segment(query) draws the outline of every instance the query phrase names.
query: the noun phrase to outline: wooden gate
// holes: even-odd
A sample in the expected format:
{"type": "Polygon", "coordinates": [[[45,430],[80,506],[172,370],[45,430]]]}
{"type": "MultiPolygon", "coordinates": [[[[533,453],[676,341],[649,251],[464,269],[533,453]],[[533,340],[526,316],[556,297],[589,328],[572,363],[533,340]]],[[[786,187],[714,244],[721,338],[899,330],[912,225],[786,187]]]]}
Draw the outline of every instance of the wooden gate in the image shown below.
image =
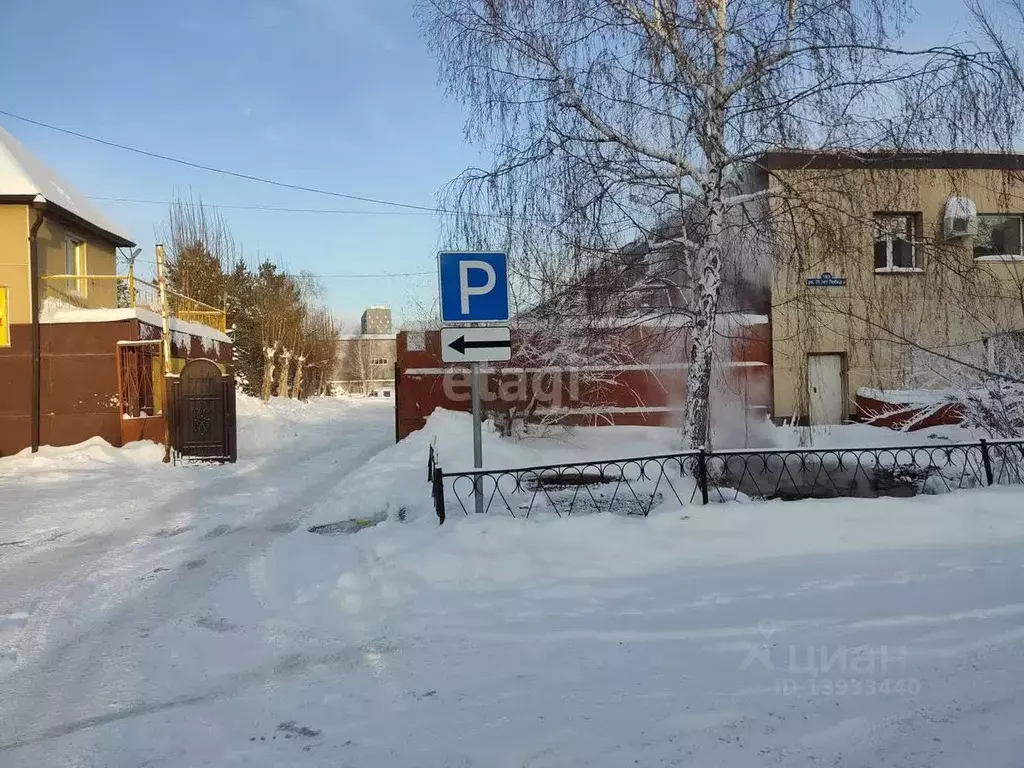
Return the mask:
{"type": "Polygon", "coordinates": [[[206,359],[194,359],[186,364],[177,378],[171,379],[172,447],[176,458],[183,458],[225,462],[234,462],[237,458],[234,380],[232,376],[223,374],[213,361],[206,359]]]}

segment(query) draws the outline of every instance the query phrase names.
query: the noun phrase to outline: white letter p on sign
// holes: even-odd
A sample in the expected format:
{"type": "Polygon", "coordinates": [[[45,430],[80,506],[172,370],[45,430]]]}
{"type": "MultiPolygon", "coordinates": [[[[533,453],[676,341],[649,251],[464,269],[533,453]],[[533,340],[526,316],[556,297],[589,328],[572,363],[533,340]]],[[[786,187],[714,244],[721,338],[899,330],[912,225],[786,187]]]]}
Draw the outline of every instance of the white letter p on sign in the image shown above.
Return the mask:
{"type": "Polygon", "coordinates": [[[468,315],[470,311],[470,296],[488,294],[496,285],[496,275],[493,267],[485,261],[475,260],[459,261],[460,282],[461,314],[468,315]],[[483,270],[487,276],[485,283],[481,286],[470,287],[468,277],[470,269],[483,270]]]}

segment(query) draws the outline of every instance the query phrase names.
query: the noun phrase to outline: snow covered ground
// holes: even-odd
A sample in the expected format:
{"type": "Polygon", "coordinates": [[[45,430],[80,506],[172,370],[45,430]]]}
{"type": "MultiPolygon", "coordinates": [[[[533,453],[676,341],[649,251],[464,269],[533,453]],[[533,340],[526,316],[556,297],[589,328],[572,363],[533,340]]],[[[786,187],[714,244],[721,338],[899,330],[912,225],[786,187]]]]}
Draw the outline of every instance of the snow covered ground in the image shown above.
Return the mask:
{"type": "MultiPolygon", "coordinates": [[[[427,445],[435,439],[447,470],[468,467],[466,417],[436,413],[428,429],[392,446],[393,414],[387,402],[326,400],[308,404],[242,405],[240,463],[234,467],[164,468],[153,445],[117,451],[98,444],[0,460],[0,766],[669,766],[1020,766],[1024,738],[1024,489],[1005,488],[905,499],[661,507],[645,520],[600,514],[575,518],[452,515],[443,528],[433,519],[424,467],[427,445]],[[344,537],[311,534],[310,525],[387,516],[386,522],[344,537]]],[[[486,434],[485,455],[490,466],[651,453],[675,448],[670,430],[580,430],[559,440],[504,442],[486,434]]],[[[819,437],[832,443],[909,441],[896,433],[839,431],[819,437]]],[[[764,439],[785,444],[795,436],[776,430],[764,439]]]]}

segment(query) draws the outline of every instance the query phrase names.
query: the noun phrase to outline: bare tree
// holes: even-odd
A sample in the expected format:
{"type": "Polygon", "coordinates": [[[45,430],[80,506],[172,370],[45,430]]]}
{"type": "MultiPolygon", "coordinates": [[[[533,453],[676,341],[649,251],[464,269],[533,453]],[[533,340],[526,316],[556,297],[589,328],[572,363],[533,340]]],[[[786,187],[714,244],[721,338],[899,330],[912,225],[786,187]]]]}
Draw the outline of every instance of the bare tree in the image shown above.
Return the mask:
{"type": "Polygon", "coordinates": [[[753,227],[747,214],[752,204],[788,205],[790,190],[750,185],[749,167],[766,151],[794,146],[833,149],[955,144],[985,116],[977,109],[986,56],[965,45],[905,51],[897,46],[900,26],[912,6],[904,0],[421,0],[427,31],[451,94],[470,105],[467,135],[489,146],[494,158],[491,169],[468,169],[443,195],[444,208],[459,212],[450,218],[448,236],[467,247],[505,246],[518,254],[518,261],[546,264],[544,292],[587,277],[609,261],[620,264],[623,244],[637,239],[655,242],[671,268],[664,277],[687,292],[688,369],[684,431],[690,446],[710,445],[710,397],[717,317],[723,286],[723,253],[731,231],[753,227]],[[677,224],[665,241],[665,222],[677,224]]]}
{"type": "Polygon", "coordinates": [[[308,391],[322,396],[326,393],[328,376],[338,355],[339,338],[337,323],[334,317],[326,307],[322,306],[310,311],[305,320],[303,330],[303,354],[297,369],[296,396],[306,397],[308,391]],[[307,387],[304,384],[306,370],[311,374],[307,387]]]}
{"type": "Polygon", "coordinates": [[[227,276],[242,259],[241,250],[234,237],[226,220],[219,211],[204,204],[200,197],[190,192],[187,197],[176,193],[169,207],[166,238],[168,249],[167,271],[169,284],[172,289],[188,297],[216,307],[222,307],[227,287],[227,276]]]}
{"type": "Polygon", "coordinates": [[[278,396],[287,398],[291,396],[290,389],[290,373],[292,353],[286,346],[282,351],[281,358],[281,365],[279,370],[278,389],[278,396]]]}
{"type": "Polygon", "coordinates": [[[273,345],[264,347],[264,367],[261,392],[261,398],[264,402],[268,402],[272,396],[275,368],[275,358],[279,344],[275,341],[273,345]]]}

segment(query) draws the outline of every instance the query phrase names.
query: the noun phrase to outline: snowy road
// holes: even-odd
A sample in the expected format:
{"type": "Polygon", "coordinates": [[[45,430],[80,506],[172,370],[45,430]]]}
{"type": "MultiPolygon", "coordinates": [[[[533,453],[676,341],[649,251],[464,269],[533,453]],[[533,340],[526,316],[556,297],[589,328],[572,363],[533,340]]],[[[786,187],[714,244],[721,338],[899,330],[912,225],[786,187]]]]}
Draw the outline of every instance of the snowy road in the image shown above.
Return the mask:
{"type": "Polygon", "coordinates": [[[77,474],[61,463],[49,480],[18,484],[0,463],[0,493],[25,507],[19,522],[0,522],[0,553],[0,647],[7,656],[0,675],[0,766],[510,766],[929,766],[1019,766],[1024,740],[1024,493],[1003,489],[898,501],[755,505],[673,511],[644,520],[597,516],[575,519],[456,518],[441,529],[430,519],[420,444],[391,448],[347,480],[344,475],[391,442],[391,410],[365,403],[295,429],[305,436],[236,468],[179,470],[178,485],[153,494],[164,468],[145,463],[126,473],[124,459],[77,474]],[[297,522],[379,512],[382,499],[422,498],[427,512],[344,537],[315,536],[297,522]]]}
{"type": "MultiPolygon", "coordinates": [[[[130,710],[146,699],[152,676],[142,659],[152,631],[204,621],[196,612],[202,597],[227,575],[243,571],[275,540],[295,530],[312,504],[332,492],[347,474],[393,441],[393,411],[385,405],[364,403],[308,425],[299,425],[299,434],[276,434],[278,424],[252,442],[252,456],[233,467],[193,467],[170,469],[145,460],[126,468],[111,449],[95,449],[97,461],[87,461],[81,470],[56,460],[54,469],[34,467],[31,485],[13,470],[0,475],[0,497],[4,513],[0,529],[0,681],[4,688],[0,716],[0,765],[22,764],[16,753],[19,743],[46,740],[97,718],[101,722],[124,705],[130,710]]],[[[43,757],[26,763],[64,765],[67,758],[43,757]]],[[[112,755],[96,757],[96,765],[120,764],[112,755]]],[[[172,645],[159,650],[175,665],[176,650],[172,645]]]]}

